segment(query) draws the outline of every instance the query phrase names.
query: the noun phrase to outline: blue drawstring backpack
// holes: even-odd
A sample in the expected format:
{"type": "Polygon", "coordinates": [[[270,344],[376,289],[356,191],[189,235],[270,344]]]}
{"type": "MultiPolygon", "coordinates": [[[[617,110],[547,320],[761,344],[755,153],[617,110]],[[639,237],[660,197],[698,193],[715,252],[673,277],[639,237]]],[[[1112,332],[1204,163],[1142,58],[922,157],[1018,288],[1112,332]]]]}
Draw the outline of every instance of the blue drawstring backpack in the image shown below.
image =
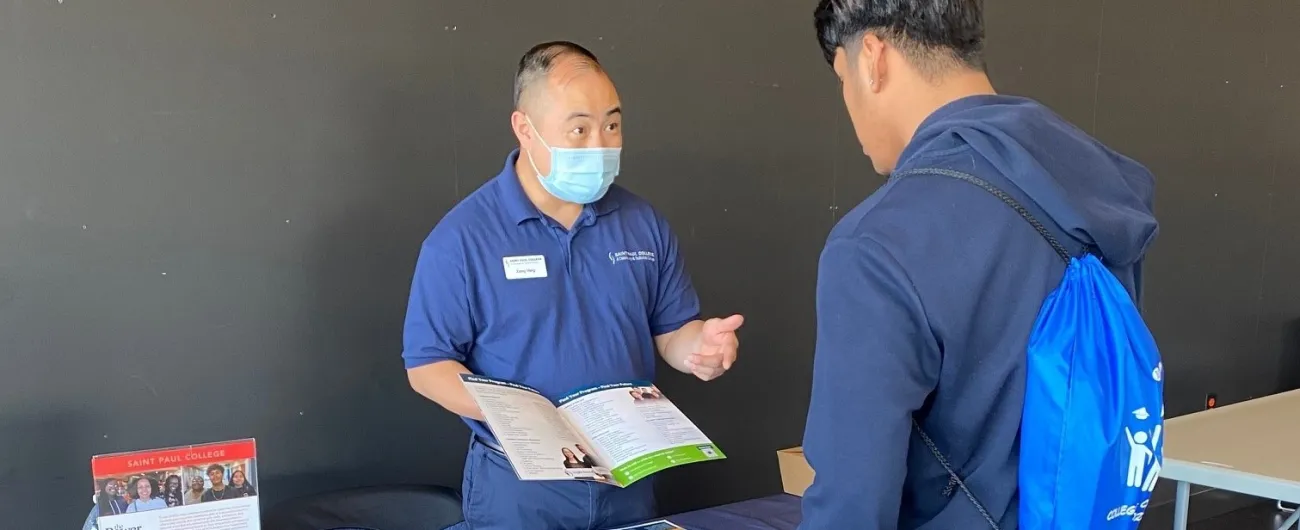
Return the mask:
{"type": "MultiPolygon", "coordinates": [[[[1137,529],[1145,512],[1162,465],[1163,395],[1163,368],[1156,344],[1126,289],[1093,253],[1076,259],[1027,210],[1006,193],[976,176],[944,169],[926,169],[897,175],[932,175],[950,177],[976,185],[1008,204],[1037,231],[1068,266],[1060,285],[1044,300],[1027,345],[1027,376],[1020,436],[1019,487],[1019,528],[1025,530],[1101,529],[1106,530],[1137,529]]],[[[949,474],[951,483],[964,493],[994,530],[999,527],[933,442],[914,420],[918,435],[949,474]]]]}

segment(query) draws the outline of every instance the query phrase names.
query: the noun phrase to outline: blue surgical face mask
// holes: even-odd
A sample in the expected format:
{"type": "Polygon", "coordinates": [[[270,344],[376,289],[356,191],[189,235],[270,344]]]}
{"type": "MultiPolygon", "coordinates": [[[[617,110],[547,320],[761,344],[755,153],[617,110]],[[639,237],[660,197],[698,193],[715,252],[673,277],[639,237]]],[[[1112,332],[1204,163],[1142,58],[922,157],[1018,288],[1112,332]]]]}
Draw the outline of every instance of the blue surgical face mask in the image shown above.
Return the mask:
{"type": "Polygon", "coordinates": [[[551,155],[551,170],[549,175],[542,175],[538,169],[529,149],[527,156],[544,189],[557,198],[563,201],[585,205],[595,202],[604,196],[619,173],[621,148],[568,148],[552,147],[547,144],[529,118],[525,117],[539,140],[551,155]]]}

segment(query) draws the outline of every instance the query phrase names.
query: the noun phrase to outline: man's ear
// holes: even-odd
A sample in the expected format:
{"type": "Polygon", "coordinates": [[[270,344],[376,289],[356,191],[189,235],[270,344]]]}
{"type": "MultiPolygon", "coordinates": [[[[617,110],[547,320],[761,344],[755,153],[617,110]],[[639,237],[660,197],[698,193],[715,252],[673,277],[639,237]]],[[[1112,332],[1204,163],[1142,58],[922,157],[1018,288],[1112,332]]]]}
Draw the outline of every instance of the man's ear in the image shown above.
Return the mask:
{"type": "Polygon", "coordinates": [[[881,90],[888,74],[888,65],[886,59],[887,43],[876,34],[869,31],[862,35],[860,55],[859,60],[862,64],[863,72],[869,88],[873,93],[881,90]]]}
{"type": "Polygon", "coordinates": [[[525,145],[531,142],[534,131],[529,125],[525,115],[522,111],[516,110],[511,115],[511,124],[512,130],[518,141],[521,145],[525,145]]]}

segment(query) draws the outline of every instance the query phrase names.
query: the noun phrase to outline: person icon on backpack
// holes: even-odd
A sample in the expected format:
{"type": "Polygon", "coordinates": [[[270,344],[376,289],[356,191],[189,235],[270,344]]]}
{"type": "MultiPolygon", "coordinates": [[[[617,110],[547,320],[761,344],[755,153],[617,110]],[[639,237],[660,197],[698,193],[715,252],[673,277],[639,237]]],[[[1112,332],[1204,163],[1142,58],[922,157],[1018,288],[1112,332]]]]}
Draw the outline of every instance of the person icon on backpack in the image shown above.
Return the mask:
{"type": "Polygon", "coordinates": [[[1145,480],[1142,485],[1142,490],[1145,492],[1153,492],[1162,467],[1159,459],[1153,458],[1145,480]]]}
{"type": "Polygon", "coordinates": [[[1147,432],[1141,431],[1134,434],[1126,426],[1125,430],[1131,448],[1126,485],[1130,487],[1141,487],[1145,476],[1146,466],[1147,462],[1153,455],[1152,451],[1146,445],[1148,438],[1147,432]]]}
{"type": "Polygon", "coordinates": [[[1159,452],[1159,445],[1162,429],[1162,425],[1158,425],[1154,428],[1150,443],[1150,447],[1152,454],[1146,477],[1142,485],[1142,492],[1153,492],[1158,477],[1162,467],[1159,452]]]}
{"type": "Polygon", "coordinates": [[[1148,434],[1144,431],[1133,433],[1126,426],[1125,430],[1131,448],[1126,486],[1140,488],[1144,491],[1152,491],[1161,466],[1155,454],[1161,431],[1161,426],[1157,425],[1152,436],[1148,437],[1148,434]],[[1148,438],[1151,442],[1150,447],[1147,446],[1148,438]],[[1149,472],[1147,467],[1148,462],[1151,466],[1149,472]]]}

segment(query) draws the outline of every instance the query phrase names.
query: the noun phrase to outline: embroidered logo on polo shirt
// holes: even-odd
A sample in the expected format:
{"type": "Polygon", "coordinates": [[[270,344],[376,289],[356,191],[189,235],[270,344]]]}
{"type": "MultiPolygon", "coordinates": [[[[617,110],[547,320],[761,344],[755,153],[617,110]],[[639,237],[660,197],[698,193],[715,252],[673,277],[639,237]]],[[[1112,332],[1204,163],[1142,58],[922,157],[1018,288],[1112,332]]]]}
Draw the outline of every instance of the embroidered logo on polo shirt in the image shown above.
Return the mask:
{"type": "Polygon", "coordinates": [[[650,251],[618,251],[607,254],[612,265],[620,262],[635,261],[644,261],[653,262],[657,261],[655,253],[650,251]]]}

